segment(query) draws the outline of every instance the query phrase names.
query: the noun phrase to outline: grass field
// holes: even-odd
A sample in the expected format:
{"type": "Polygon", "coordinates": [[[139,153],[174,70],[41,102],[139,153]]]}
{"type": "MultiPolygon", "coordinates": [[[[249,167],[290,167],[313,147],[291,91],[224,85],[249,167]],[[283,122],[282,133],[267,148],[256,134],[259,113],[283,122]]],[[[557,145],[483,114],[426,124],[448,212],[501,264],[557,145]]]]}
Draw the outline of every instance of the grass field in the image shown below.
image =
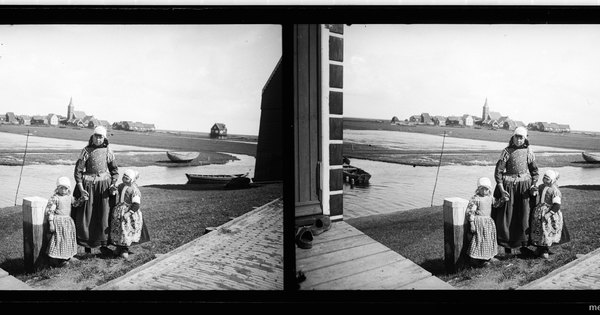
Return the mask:
{"type": "Polygon", "coordinates": [[[282,196],[283,190],[281,182],[276,184],[256,185],[252,188],[236,190],[207,189],[199,185],[174,185],[146,186],[140,187],[142,195],[142,212],[151,238],[150,242],[132,246],[131,251],[135,253],[127,260],[119,258],[104,257],[95,250],[94,257],[85,257],[80,246],[78,255],[80,262],[61,268],[46,268],[34,273],[26,274],[24,270],[23,251],[22,211],[20,206],[0,209],[0,268],[36,289],[49,290],[88,290],[114,279],[147,262],[203,235],[206,227],[215,227],[265,204],[282,196]]]}

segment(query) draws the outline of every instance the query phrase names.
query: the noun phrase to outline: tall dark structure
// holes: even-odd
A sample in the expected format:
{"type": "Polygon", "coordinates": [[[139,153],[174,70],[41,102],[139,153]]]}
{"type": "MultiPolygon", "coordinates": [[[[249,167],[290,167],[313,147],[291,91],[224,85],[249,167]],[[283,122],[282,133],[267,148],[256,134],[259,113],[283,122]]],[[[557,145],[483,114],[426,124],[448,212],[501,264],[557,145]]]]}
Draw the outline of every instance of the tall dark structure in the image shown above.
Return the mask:
{"type": "Polygon", "coordinates": [[[74,115],[74,106],[72,102],[72,96],[71,98],[68,106],[67,119],[68,120],[72,119],[74,115]]]}
{"type": "Polygon", "coordinates": [[[261,114],[254,175],[254,182],[275,181],[283,180],[283,151],[282,132],[283,128],[282,121],[282,67],[280,59],[262,91],[261,110],[261,114]]]}

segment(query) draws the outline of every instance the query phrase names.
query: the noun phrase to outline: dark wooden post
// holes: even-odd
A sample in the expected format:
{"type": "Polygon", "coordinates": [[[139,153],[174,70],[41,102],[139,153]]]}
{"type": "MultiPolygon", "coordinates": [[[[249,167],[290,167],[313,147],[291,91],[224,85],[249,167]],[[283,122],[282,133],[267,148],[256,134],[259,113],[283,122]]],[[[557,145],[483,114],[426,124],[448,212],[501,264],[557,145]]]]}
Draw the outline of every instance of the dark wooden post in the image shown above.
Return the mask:
{"type": "Polygon", "coordinates": [[[443,209],[444,227],[444,254],[446,273],[454,273],[460,269],[463,265],[465,256],[467,231],[465,212],[468,202],[468,201],[462,198],[455,197],[444,199],[443,209]]]}
{"type": "Polygon", "coordinates": [[[24,256],[24,261],[25,271],[29,273],[34,272],[36,269],[45,259],[43,254],[47,245],[45,231],[47,228],[47,217],[45,214],[45,208],[48,200],[40,197],[27,197],[23,199],[22,207],[23,215],[23,234],[24,256]]]}

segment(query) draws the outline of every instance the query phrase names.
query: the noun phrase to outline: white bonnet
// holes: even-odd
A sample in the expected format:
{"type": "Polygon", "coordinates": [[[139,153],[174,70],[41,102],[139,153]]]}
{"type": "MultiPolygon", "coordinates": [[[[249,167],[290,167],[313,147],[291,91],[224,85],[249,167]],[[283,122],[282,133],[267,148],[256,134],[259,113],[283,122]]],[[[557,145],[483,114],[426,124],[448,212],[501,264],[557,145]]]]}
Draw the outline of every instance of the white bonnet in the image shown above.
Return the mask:
{"type": "Polygon", "coordinates": [[[127,169],[126,171],[125,169],[124,175],[127,175],[131,180],[135,181],[139,177],[139,173],[136,171],[132,169],[127,169]]]}
{"type": "Polygon", "coordinates": [[[544,176],[549,178],[552,182],[555,182],[559,177],[559,173],[551,169],[548,169],[544,174],[544,176]]]}
{"type": "Polygon", "coordinates": [[[58,178],[56,184],[57,188],[59,186],[63,186],[69,188],[67,189],[71,189],[71,183],[68,177],[63,177],[65,176],[58,178]]]}
{"type": "Polygon", "coordinates": [[[514,135],[520,135],[524,137],[525,138],[527,138],[527,129],[525,127],[519,126],[521,127],[517,127],[514,132],[514,135]]]}
{"type": "Polygon", "coordinates": [[[106,128],[102,126],[99,126],[94,129],[94,134],[102,135],[102,136],[106,138],[107,134],[107,132],[106,128]]]}
{"type": "Polygon", "coordinates": [[[489,188],[487,189],[492,190],[492,187],[490,179],[486,177],[482,177],[481,179],[480,177],[477,183],[477,186],[478,188],[483,186],[484,187],[489,188]]]}

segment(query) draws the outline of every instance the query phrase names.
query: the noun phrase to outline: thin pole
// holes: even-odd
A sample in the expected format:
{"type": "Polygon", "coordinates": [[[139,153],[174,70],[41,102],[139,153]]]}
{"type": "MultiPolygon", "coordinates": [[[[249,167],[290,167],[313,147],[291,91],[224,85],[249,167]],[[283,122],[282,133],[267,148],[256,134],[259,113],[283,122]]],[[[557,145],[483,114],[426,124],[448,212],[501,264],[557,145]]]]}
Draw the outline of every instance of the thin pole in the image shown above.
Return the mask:
{"type": "Polygon", "coordinates": [[[28,129],[26,141],[26,145],[21,169],[20,174],[18,185],[15,197],[15,206],[17,205],[17,201],[18,193],[20,186],[23,169],[25,162],[26,155],[27,151],[28,143],[29,131],[28,129]]]}
{"type": "Polygon", "coordinates": [[[432,192],[431,206],[433,206],[433,203],[435,191],[437,184],[439,172],[440,166],[441,166],[442,158],[444,147],[446,132],[447,131],[444,131],[443,138],[442,147],[439,162],[436,176],[436,180],[434,185],[433,194],[432,192]]]}

